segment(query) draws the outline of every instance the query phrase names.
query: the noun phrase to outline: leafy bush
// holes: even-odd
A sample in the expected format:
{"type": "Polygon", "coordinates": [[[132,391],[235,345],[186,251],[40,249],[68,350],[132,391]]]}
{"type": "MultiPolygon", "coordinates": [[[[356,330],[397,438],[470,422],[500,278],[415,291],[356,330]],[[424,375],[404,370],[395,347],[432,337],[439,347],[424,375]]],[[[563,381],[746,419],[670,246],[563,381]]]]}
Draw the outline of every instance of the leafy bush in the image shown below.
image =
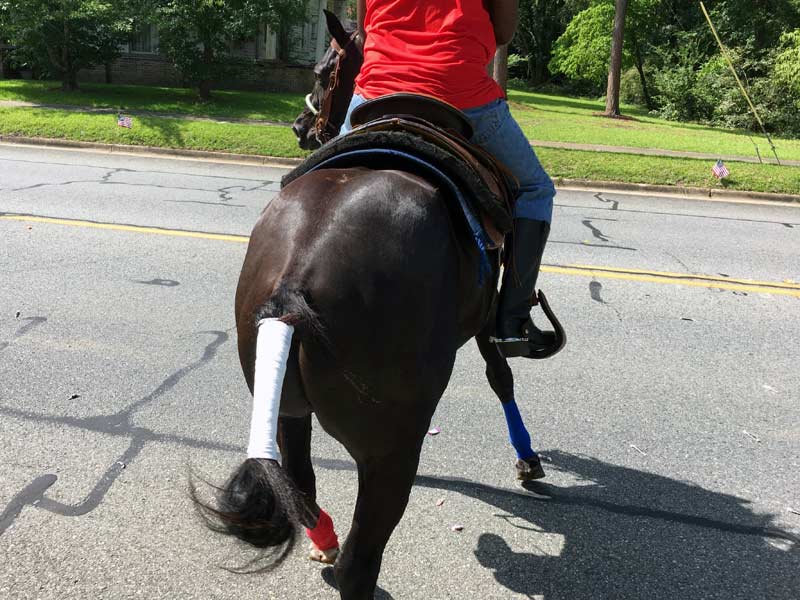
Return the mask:
{"type": "Polygon", "coordinates": [[[635,67],[633,67],[623,72],[620,84],[620,98],[623,103],[645,106],[646,103],[639,74],[635,67]]]}

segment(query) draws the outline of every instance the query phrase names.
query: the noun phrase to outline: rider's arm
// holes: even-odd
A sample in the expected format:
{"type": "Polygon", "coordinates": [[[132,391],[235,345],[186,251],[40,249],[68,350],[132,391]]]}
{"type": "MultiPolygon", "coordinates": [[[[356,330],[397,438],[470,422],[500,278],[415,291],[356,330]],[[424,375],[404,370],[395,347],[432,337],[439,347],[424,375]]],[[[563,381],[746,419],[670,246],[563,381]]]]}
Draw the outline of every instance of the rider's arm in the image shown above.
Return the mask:
{"type": "MultiPolygon", "coordinates": [[[[518,23],[518,10],[519,0],[485,0],[485,6],[490,15],[494,30],[497,45],[503,45],[509,43],[513,37],[518,23]]],[[[366,0],[359,0],[360,3],[366,0]]]]}

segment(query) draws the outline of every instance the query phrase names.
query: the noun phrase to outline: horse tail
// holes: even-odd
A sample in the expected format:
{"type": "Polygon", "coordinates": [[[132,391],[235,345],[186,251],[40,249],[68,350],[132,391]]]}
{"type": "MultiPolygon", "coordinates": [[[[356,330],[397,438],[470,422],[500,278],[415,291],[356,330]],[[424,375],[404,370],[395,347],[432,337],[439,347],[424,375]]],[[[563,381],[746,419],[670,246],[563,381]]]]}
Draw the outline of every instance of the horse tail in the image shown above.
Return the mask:
{"type": "Polygon", "coordinates": [[[244,566],[228,569],[235,572],[245,573],[265,571],[278,566],[288,555],[294,547],[299,519],[299,506],[302,502],[302,495],[277,461],[257,458],[248,458],[234,472],[224,486],[216,488],[216,506],[212,506],[200,500],[195,485],[191,484],[191,495],[207,525],[212,531],[233,536],[255,547],[265,551],[244,566]]]}
{"type": "Polygon", "coordinates": [[[278,566],[293,549],[299,525],[314,526],[314,520],[306,497],[297,487],[278,462],[280,457],[276,441],[278,416],[282,386],[295,326],[300,338],[311,332],[322,332],[319,320],[301,292],[280,286],[268,301],[255,314],[258,331],[256,342],[256,358],[253,392],[253,409],[248,457],[234,472],[224,486],[216,488],[216,507],[199,500],[195,485],[190,486],[191,495],[210,529],[239,539],[265,551],[251,563],[232,571],[245,572],[264,571],[278,566]],[[249,568],[257,562],[256,568],[249,568]]]}

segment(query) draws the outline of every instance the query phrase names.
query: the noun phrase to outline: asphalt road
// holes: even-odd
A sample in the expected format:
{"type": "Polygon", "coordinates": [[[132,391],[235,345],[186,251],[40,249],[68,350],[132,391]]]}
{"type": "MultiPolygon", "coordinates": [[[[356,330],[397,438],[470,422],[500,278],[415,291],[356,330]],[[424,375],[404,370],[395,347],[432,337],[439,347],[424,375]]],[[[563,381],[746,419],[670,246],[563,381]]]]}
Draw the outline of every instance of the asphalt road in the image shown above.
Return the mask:
{"type": "MultiPolygon", "coordinates": [[[[800,220],[798,207],[560,191],[541,283],[569,331],[570,344],[559,356],[542,363],[514,362],[518,400],[537,446],[547,457],[548,482],[533,493],[516,486],[502,412],[483,377],[483,366],[474,343],[461,350],[453,377],[433,422],[443,431],[427,439],[408,509],[385,554],[378,599],[761,599],[796,600],[800,595],[800,368],[800,220]]],[[[217,483],[243,458],[251,404],[236,359],[232,299],[247,235],[258,214],[278,188],[279,169],[0,145],[0,598],[335,599],[328,570],[306,560],[303,542],[280,570],[269,574],[235,576],[219,566],[244,564],[252,554],[202,528],[186,494],[189,469],[217,483]]],[[[320,502],[332,515],[341,535],[347,531],[356,489],[353,466],[343,449],[317,427],[314,444],[320,502]]]]}

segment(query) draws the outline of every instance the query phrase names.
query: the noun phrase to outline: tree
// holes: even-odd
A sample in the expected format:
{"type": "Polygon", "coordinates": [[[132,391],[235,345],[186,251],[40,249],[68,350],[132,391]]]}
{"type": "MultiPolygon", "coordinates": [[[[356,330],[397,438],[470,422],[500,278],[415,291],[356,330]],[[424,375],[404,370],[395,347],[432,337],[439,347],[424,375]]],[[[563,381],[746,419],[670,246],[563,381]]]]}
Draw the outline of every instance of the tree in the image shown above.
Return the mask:
{"type": "Polygon", "coordinates": [[[581,80],[597,84],[608,75],[608,52],[611,42],[611,26],[614,16],[614,7],[609,1],[596,3],[581,11],[571,20],[565,31],[554,44],[552,57],[549,66],[552,73],[561,73],[574,80],[581,80]]]}
{"type": "Polygon", "coordinates": [[[628,4],[628,0],[616,0],[614,26],[612,36],[606,100],[606,106],[605,115],[611,117],[616,117],[620,116],[619,100],[621,72],[622,68],[625,22],[628,4]]]}
{"type": "Polygon", "coordinates": [[[74,90],[78,88],[77,77],[79,70],[99,64],[118,54],[118,48],[130,34],[132,20],[124,16],[124,12],[114,0],[5,0],[4,5],[4,33],[15,48],[15,57],[41,65],[51,65],[58,73],[62,81],[62,90],[74,90]]]}
{"type": "Polygon", "coordinates": [[[261,24],[269,25],[273,30],[287,30],[290,26],[303,20],[305,15],[306,2],[297,0],[144,0],[139,11],[159,28],[159,49],[170,58],[177,68],[198,91],[199,98],[203,101],[209,101],[214,84],[227,75],[234,73],[242,64],[242,59],[235,57],[231,51],[232,45],[246,38],[253,38],[261,24]]]}

